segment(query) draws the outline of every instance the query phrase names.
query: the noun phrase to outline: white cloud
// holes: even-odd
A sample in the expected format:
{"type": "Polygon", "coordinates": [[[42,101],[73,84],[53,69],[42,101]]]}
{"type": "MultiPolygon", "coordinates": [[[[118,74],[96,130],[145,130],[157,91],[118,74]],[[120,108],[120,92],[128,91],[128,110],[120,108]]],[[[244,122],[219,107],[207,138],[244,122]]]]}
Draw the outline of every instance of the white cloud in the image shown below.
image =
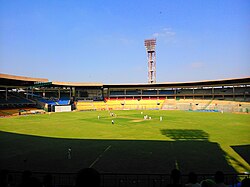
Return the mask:
{"type": "Polygon", "coordinates": [[[194,69],[199,69],[203,67],[204,67],[205,64],[202,62],[194,62],[190,64],[191,68],[194,69]]]}
{"type": "Polygon", "coordinates": [[[174,36],[177,34],[170,28],[164,28],[163,31],[163,36],[174,36]]]}
{"type": "Polygon", "coordinates": [[[152,34],[154,35],[151,35],[155,38],[161,38],[166,42],[174,42],[175,40],[176,32],[174,32],[172,28],[163,28],[160,32],[156,32],[152,34]]]}
{"type": "Polygon", "coordinates": [[[155,38],[159,37],[160,34],[158,33],[154,33],[153,36],[155,38]]]}

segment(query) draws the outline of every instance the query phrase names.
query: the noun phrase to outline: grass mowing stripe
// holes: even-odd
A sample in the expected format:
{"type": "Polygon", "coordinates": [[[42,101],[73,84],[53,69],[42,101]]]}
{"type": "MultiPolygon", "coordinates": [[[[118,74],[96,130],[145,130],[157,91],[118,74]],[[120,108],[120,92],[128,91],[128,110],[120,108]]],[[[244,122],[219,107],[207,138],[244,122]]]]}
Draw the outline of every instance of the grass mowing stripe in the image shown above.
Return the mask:
{"type": "Polygon", "coordinates": [[[105,147],[107,148],[95,159],[89,167],[90,168],[91,168],[98,162],[105,152],[109,150],[111,147],[111,145],[107,146],[109,147],[105,147]]]}

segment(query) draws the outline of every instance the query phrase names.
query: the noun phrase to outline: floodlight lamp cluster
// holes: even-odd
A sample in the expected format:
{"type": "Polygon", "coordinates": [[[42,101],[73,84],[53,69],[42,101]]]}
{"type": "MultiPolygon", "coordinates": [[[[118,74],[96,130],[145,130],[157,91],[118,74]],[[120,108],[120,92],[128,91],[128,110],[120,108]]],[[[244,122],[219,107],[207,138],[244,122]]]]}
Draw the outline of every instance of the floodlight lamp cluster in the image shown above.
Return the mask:
{"type": "Polygon", "coordinates": [[[156,41],[156,39],[148,39],[144,41],[145,46],[147,51],[155,51],[156,41]]]}

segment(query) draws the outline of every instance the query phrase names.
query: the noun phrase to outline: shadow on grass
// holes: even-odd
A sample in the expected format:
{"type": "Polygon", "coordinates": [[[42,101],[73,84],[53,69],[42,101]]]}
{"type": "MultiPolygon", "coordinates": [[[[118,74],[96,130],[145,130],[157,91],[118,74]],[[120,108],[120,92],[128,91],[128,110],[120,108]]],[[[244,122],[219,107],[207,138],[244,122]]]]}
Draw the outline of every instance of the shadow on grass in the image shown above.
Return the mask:
{"type": "Polygon", "coordinates": [[[237,152],[250,166],[250,145],[243,145],[239,146],[231,146],[235,152],[237,152]]]}
{"type": "Polygon", "coordinates": [[[208,141],[210,135],[202,130],[192,129],[162,129],[161,132],[161,134],[166,136],[174,140],[183,141],[197,140],[208,141]]]}
{"type": "MultiPolygon", "coordinates": [[[[234,169],[229,165],[225,159],[225,153],[218,144],[207,141],[195,141],[189,138],[189,141],[162,141],[140,140],[95,140],[54,138],[24,135],[0,131],[0,169],[4,168],[14,170],[20,170],[29,169],[33,171],[68,172],[75,172],[82,168],[88,167],[92,165],[101,172],[126,173],[169,173],[177,164],[184,174],[193,171],[200,173],[213,173],[217,170],[221,170],[227,173],[235,173],[234,169]],[[72,150],[72,159],[68,159],[67,155],[69,146],[72,150]]],[[[201,133],[205,140],[208,135],[201,133]]],[[[199,139],[202,137],[199,134],[199,139]]]]}

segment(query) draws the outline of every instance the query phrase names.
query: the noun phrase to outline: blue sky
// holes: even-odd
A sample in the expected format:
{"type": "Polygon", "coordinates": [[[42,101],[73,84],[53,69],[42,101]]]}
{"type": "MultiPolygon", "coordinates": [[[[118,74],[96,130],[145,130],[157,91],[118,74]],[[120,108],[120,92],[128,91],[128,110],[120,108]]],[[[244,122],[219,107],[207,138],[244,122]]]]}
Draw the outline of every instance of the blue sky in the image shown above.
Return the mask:
{"type": "Polygon", "coordinates": [[[0,73],[43,78],[56,81],[118,83],[147,83],[147,58],[143,39],[157,38],[156,54],[157,82],[175,82],[209,80],[250,76],[250,0],[244,0],[144,0],[87,0],[34,0],[0,0],[0,73]]]}

